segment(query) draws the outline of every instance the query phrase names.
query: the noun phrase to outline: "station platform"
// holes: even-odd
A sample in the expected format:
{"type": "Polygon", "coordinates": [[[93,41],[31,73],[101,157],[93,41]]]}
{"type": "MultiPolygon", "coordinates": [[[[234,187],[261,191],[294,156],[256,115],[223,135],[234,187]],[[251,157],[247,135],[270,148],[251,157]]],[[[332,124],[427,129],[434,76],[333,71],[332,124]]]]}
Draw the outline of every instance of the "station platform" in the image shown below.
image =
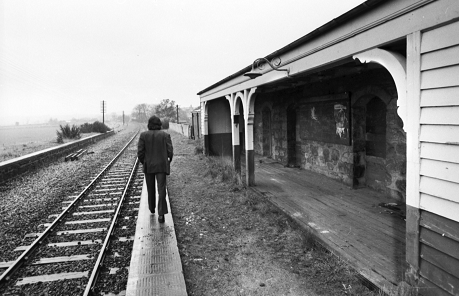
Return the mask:
{"type": "Polygon", "coordinates": [[[140,202],[134,242],[129,271],[126,294],[130,296],[137,295],[158,295],[165,296],[170,295],[178,296],[187,295],[186,287],[183,272],[181,261],[178,249],[173,220],[168,195],[166,196],[169,214],[165,215],[165,223],[159,223],[157,214],[151,214],[148,205],[148,198],[145,180],[144,179],[140,202]]]}
{"type": "Polygon", "coordinates": [[[405,241],[406,237],[405,228],[405,204],[367,188],[353,189],[340,182],[316,173],[302,169],[286,167],[276,161],[257,155],[255,165],[255,186],[249,188],[266,198],[298,223],[298,225],[313,235],[318,242],[327,249],[345,261],[359,273],[367,283],[381,290],[389,295],[393,295],[404,278],[404,273],[407,268],[405,256],[405,241]],[[394,209],[384,208],[384,204],[397,205],[394,209]]]}

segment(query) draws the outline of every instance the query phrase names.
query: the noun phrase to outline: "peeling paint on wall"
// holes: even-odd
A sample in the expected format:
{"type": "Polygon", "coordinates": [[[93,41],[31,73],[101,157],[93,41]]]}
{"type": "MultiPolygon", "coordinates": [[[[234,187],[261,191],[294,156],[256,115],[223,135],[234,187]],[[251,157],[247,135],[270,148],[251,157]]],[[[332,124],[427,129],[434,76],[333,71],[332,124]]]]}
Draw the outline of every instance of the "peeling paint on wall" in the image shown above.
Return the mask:
{"type": "Polygon", "coordinates": [[[347,138],[348,134],[348,128],[349,124],[348,123],[348,119],[346,115],[346,106],[345,106],[341,104],[335,104],[334,107],[334,114],[336,129],[336,134],[341,138],[347,138]]]}
{"type": "Polygon", "coordinates": [[[318,121],[318,119],[315,111],[315,107],[312,107],[311,110],[311,118],[314,120],[318,121]]]}

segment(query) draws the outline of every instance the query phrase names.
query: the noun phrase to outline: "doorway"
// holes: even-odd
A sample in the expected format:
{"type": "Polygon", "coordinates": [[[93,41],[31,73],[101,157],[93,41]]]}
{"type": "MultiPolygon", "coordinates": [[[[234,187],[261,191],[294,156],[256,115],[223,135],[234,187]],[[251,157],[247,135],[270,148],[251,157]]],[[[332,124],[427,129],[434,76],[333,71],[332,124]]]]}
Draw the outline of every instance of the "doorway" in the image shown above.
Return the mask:
{"type": "Polygon", "coordinates": [[[387,108],[385,103],[379,97],[374,97],[366,104],[365,125],[365,149],[366,153],[365,157],[366,167],[366,171],[365,175],[366,185],[376,190],[384,192],[386,188],[386,118],[387,108]]]}
{"type": "Polygon", "coordinates": [[[291,104],[287,109],[287,166],[292,167],[296,166],[296,128],[297,118],[296,109],[297,109],[295,104],[291,104]]]}
{"type": "Polygon", "coordinates": [[[262,110],[262,124],[263,132],[262,130],[263,138],[263,156],[270,157],[272,156],[271,132],[271,112],[270,108],[266,107],[262,110]]]}

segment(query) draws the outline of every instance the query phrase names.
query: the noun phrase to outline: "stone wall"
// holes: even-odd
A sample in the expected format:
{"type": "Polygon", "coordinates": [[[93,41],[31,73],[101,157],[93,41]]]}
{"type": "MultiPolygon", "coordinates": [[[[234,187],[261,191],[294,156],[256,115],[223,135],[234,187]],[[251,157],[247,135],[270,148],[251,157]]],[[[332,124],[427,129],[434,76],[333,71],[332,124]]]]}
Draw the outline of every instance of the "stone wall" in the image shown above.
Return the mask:
{"type": "Polygon", "coordinates": [[[386,154],[386,182],[387,194],[395,198],[405,201],[406,199],[406,134],[403,130],[403,123],[397,113],[397,104],[396,100],[392,100],[387,106],[386,154]]]}
{"type": "Polygon", "coordinates": [[[287,109],[294,104],[296,112],[296,141],[295,162],[294,166],[313,171],[338,180],[354,188],[370,186],[366,179],[368,164],[380,166],[382,173],[380,188],[372,187],[402,201],[405,201],[406,173],[406,136],[403,130],[403,123],[397,113],[397,93],[391,76],[386,70],[381,69],[362,76],[348,77],[322,83],[316,83],[293,89],[259,94],[255,102],[254,143],[254,151],[260,155],[266,154],[263,145],[263,122],[262,110],[269,108],[271,115],[271,157],[286,166],[293,165],[289,162],[288,149],[287,126],[287,109]],[[310,116],[308,109],[303,107],[312,99],[316,100],[323,96],[332,96],[342,94],[346,92],[350,94],[351,121],[350,130],[351,141],[346,145],[323,141],[308,139],[305,135],[305,116],[310,116]],[[368,163],[365,151],[366,147],[366,134],[365,125],[366,115],[365,99],[369,100],[375,96],[382,99],[386,105],[386,158],[372,158],[368,163]],[[355,103],[363,97],[365,103],[355,103]]]}
{"type": "Polygon", "coordinates": [[[302,164],[301,167],[327,176],[339,180],[348,185],[352,186],[353,162],[354,155],[352,151],[352,146],[348,146],[314,141],[303,141],[306,143],[301,145],[302,164]]]}
{"type": "Polygon", "coordinates": [[[13,159],[5,161],[0,163],[0,183],[6,182],[13,177],[25,172],[35,169],[59,158],[71,154],[79,149],[106,138],[114,134],[113,130],[103,134],[95,135],[72,142],[53,147],[26,155],[13,159]]]}

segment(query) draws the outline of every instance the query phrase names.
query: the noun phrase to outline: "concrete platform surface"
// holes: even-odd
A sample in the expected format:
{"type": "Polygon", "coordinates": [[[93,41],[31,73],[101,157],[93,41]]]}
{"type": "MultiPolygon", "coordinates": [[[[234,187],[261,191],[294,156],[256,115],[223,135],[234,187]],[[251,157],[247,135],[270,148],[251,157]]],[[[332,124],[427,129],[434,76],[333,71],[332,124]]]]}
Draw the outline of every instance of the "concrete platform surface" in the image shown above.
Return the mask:
{"type": "Polygon", "coordinates": [[[171,213],[168,194],[166,197],[168,204],[169,214],[165,215],[165,223],[159,223],[157,214],[154,215],[150,213],[148,205],[148,198],[145,180],[144,181],[140,203],[134,243],[131,258],[130,269],[127,286],[126,295],[159,295],[163,296],[172,295],[176,296],[187,295],[186,287],[176,238],[172,214],[171,213]]]}

